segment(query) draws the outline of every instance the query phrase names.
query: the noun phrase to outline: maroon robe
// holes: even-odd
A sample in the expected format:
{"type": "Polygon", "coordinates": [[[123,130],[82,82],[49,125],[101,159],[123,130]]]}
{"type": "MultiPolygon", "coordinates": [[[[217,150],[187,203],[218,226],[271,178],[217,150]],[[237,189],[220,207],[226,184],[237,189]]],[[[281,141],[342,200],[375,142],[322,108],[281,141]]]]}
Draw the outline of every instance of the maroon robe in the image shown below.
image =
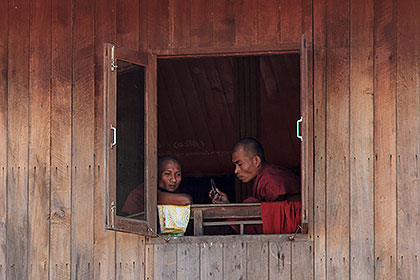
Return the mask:
{"type": "Polygon", "coordinates": [[[144,184],[142,183],[132,191],[131,191],[126,200],[121,211],[128,214],[132,214],[139,213],[144,211],[144,184]]]}
{"type": "Polygon", "coordinates": [[[259,202],[268,202],[281,201],[286,199],[286,195],[298,194],[301,192],[300,183],[300,178],[289,170],[280,167],[275,165],[269,164],[265,164],[258,172],[256,177],[254,181],[252,192],[253,195],[242,202],[248,203],[259,202]]]}

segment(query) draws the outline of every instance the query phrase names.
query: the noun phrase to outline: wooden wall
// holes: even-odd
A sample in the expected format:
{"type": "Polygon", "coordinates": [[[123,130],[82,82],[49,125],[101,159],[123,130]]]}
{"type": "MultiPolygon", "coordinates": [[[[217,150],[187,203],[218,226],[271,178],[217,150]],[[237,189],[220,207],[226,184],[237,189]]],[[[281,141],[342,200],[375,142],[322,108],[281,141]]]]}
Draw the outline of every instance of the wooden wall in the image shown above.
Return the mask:
{"type": "MultiPolygon", "coordinates": [[[[88,1],[17,0],[0,2],[0,130],[0,212],[0,279],[137,279],[166,267],[145,265],[159,256],[164,256],[172,267],[167,268],[173,273],[173,261],[178,259],[176,270],[182,274],[188,266],[181,263],[183,252],[200,253],[200,259],[219,264],[225,253],[237,254],[240,261],[253,262],[257,249],[270,250],[272,246],[303,246],[299,249],[292,249],[291,270],[300,273],[301,256],[306,256],[303,263],[312,265],[306,274],[293,279],[419,279],[420,227],[419,153],[420,145],[420,94],[419,90],[420,6],[418,0],[362,0],[350,1],[316,0],[312,1],[268,0],[251,1],[239,0],[156,0],[104,0],[88,1]],[[280,43],[299,43],[301,33],[307,33],[314,47],[314,164],[313,217],[308,241],[296,242],[246,244],[247,251],[230,251],[231,242],[212,247],[212,252],[205,241],[191,246],[187,244],[147,245],[144,237],[104,230],[103,200],[103,98],[102,51],[104,41],[135,49],[180,50],[193,53],[199,48],[237,49],[267,49],[280,43]]],[[[200,266],[202,279],[213,278],[219,266],[210,266],[215,271],[208,271],[206,266],[200,266]]],[[[249,276],[260,272],[246,271],[249,276]]],[[[263,252],[264,259],[272,256],[263,252]]]]}

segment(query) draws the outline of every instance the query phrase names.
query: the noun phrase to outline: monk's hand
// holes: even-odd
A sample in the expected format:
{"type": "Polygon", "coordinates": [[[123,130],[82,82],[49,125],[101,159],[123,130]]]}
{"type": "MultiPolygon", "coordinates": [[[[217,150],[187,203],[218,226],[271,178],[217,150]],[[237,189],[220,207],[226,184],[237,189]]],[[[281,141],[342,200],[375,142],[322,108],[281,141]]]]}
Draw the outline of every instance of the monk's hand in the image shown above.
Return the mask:
{"type": "Polygon", "coordinates": [[[211,191],[210,190],[209,196],[211,199],[213,204],[219,204],[226,203],[230,203],[230,202],[226,193],[222,192],[217,188],[216,187],[216,192],[213,196],[211,191]]]}

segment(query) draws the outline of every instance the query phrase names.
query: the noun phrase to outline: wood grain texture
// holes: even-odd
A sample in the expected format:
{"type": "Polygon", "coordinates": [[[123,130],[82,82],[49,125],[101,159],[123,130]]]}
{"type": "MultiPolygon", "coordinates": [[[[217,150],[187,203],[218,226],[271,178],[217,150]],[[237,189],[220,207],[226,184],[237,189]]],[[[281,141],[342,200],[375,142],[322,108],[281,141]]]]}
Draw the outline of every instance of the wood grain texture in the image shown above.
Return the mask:
{"type": "Polygon", "coordinates": [[[148,11],[147,16],[147,40],[149,49],[157,49],[168,48],[169,44],[169,0],[161,0],[159,1],[148,1],[147,6],[148,11]]]}
{"type": "Polygon", "coordinates": [[[235,41],[235,28],[236,22],[234,14],[234,1],[218,0],[213,0],[213,11],[214,15],[213,30],[213,45],[218,46],[232,46],[235,41]]]}
{"type": "Polygon", "coordinates": [[[29,69],[30,73],[29,80],[29,179],[28,205],[29,213],[28,246],[28,264],[30,268],[28,272],[28,279],[48,279],[49,275],[49,261],[50,201],[50,121],[51,78],[50,68],[51,62],[51,40],[52,36],[51,27],[51,1],[38,0],[31,1],[30,10],[30,54],[29,69]]]}
{"type": "Polygon", "coordinates": [[[418,202],[420,198],[419,162],[420,112],[420,87],[419,58],[420,20],[418,16],[420,7],[418,1],[397,2],[397,96],[397,119],[396,123],[397,143],[397,246],[398,261],[397,274],[398,279],[420,279],[420,267],[419,262],[420,242],[419,237],[420,226],[418,222],[420,218],[420,206],[418,202]]]}
{"type": "Polygon", "coordinates": [[[192,48],[199,47],[208,47],[212,45],[213,41],[213,1],[203,0],[195,0],[191,2],[191,21],[190,34],[191,46],[192,48]]]}
{"type": "MultiPolygon", "coordinates": [[[[145,245],[145,272],[144,279],[149,280],[155,279],[154,278],[154,245],[147,244],[149,245],[145,245]]],[[[148,241],[151,239],[147,238],[146,240],[148,241]]]]}
{"type": "Polygon", "coordinates": [[[177,255],[176,259],[177,273],[176,279],[199,279],[200,271],[200,245],[197,243],[193,244],[177,244],[177,255]]]}
{"type": "Polygon", "coordinates": [[[224,244],[219,242],[208,242],[210,243],[204,242],[206,243],[200,243],[200,265],[201,263],[200,272],[200,279],[223,279],[224,262],[223,259],[224,244]]]}
{"type": "Polygon", "coordinates": [[[224,245],[223,259],[224,263],[223,274],[223,279],[246,279],[246,242],[225,242],[224,245]]]}
{"type": "Polygon", "coordinates": [[[74,57],[73,72],[72,119],[72,206],[71,238],[72,238],[71,256],[72,260],[71,267],[72,278],[94,278],[93,267],[93,254],[94,190],[94,77],[94,49],[94,3],[77,0],[73,1],[74,7],[73,15],[74,19],[73,34],[73,53],[74,57]]]}
{"type": "Polygon", "coordinates": [[[170,47],[179,48],[187,48],[191,46],[191,0],[170,0],[170,24],[174,25],[169,27],[171,31],[170,35],[170,47]]]}
{"type": "Polygon", "coordinates": [[[292,272],[291,279],[313,279],[313,253],[312,242],[292,242],[291,247],[292,245],[292,272]]]}
{"type": "Polygon", "coordinates": [[[118,47],[126,47],[135,50],[139,49],[139,38],[140,34],[139,29],[139,17],[140,13],[139,6],[139,0],[117,0],[116,15],[116,43],[118,47]]]}
{"type": "Polygon", "coordinates": [[[267,43],[275,43],[279,42],[281,34],[280,31],[280,5],[279,0],[258,0],[257,3],[257,9],[258,15],[257,22],[258,42],[262,44],[267,43]]]}
{"type": "Polygon", "coordinates": [[[374,98],[374,122],[375,172],[374,176],[375,194],[374,200],[375,204],[374,228],[375,240],[375,279],[397,279],[397,239],[396,184],[397,180],[396,159],[396,49],[396,0],[388,1],[375,1],[374,27],[375,39],[374,45],[375,49],[374,71],[375,75],[374,86],[375,93],[374,98]]]}
{"type": "Polygon", "coordinates": [[[269,246],[268,242],[248,242],[246,246],[246,272],[247,278],[252,279],[268,279],[269,272],[268,269],[268,258],[269,246]]]}
{"type": "Polygon", "coordinates": [[[29,111],[28,97],[29,89],[29,1],[22,0],[20,1],[9,2],[9,26],[8,49],[8,148],[7,201],[7,237],[6,241],[7,251],[7,279],[26,279],[28,275],[28,204],[28,171],[29,111]]]}
{"type": "Polygon", "coordinates": [[[154,279],[177,279],[177,244],[159,244],[154,246],[154,279]]]}
{"type": "MultiPolygon", "coordinates": [[[[0,10],[5,11],[0,19],[0,24],[3,28],[0,29],[0,127],[1,131],[8,132],[8,31],[9,27],[8,22],[8,2],[3,0],[0,4],[0,10]]],[[[6,233],[7,211],[7,175],[8,165],[7,160],[8,150],[8,133],[2,133],[0,136],[0,245],[1,243],[0,250],[0,279],[6,279],[7,248],[3,244],[6,244],[6,233]]]]}
{"type": "Polygon", "coordinates": [[[349,225],[350,218],[349,213],[349,101],[349,75],[348,48],[328,49],[327,56],[327,103],[326,108],[327,112],[326,127],[327,132],[326,147],[328,156],[326,163],[326,179],[327,183],[326,192],[326,225],[327,235],[326,239],[327,253],[327,277],[333,279],[345,279],[349,278],[349,225]]]}
{"type": "Polygon", "coordinates": [[[303,1],[285,0],[280,0],[280,35],[281,33],[280,40],[282,42],[289,42],[300,43],[301,39],[303,19],[302,6],[303,1]]]}
{"type": "Polygon", "coordinates": [[[116,42],[116,12],[117,0],[97,0],[95,7],[95,102],[94,107],[95,120],[94,137],[94,150],[95,154],[94,163],[94,185],[94,262],[94,279],[115,279],[115,248],[116,236],[115,232],[105,230],[105,223],[106,219],[105,210],[105,199],[106,195],[104,187],[104,174],[105,170],[104,157],[104,101],[105,97],[104,88],[104,67],[103,63],[104,57],[104,42],[116,42]]]}
{"type": "Polygon", "coordinates": [[[292,251],[291,242],[285,241],[280,242],[269,242],[269,257],[268,259],[269,279],[291,279],[292,263],[292,251]]]}
{"type": "Polygon", "coordinates": [[[73,57],[72,50],[72,1],[64,1],[62,2],[52,1],[52,49],[51,72],[52,76],[51,99],[51,199],[50,214],[51,218],[50,239],[50,276],[54,279],[70,279],[71,252],[71,179],[72,137],[71,123],[72,119],[71,113],[72,105],[72,61],[73,57]]]}
{"type": "Polygon", "coordinates": [[[238,1],[234,1],[235,28],[235,45],[251,45],[256,44],[258,38],[257,19],[257,1],[236,0],[238,1]]]}
{"type": "Polygon", "coordinates": [[[373,106],[373,24],[373,1],[364,1],[353,1],[351,5],[350,16],[350,114],[350,213],[350,264],[351,270],[350,275],[351,279],[374,279],[374,176],[373,165],[374,161],[373,130],[374,117],[373,106]]]}
{"type": "Polygon", "coordinates": [[[117,244],[115,262],[116,266],[115,279],[130,279],[134,280],[144,276],[145,246],[145,241],[144,237],[140,237],[136,234],[124,233],[117,233],[117,237],[116,244],[117,244]]]}

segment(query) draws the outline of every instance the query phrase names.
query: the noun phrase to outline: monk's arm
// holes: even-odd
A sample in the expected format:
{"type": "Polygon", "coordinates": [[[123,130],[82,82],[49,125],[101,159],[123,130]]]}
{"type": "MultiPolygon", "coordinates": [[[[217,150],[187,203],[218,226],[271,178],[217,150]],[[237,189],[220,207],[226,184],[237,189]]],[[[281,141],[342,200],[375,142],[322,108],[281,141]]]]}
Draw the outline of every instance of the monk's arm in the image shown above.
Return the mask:
{"type": "Polygon", "coordinates": [[[157,196],[157,204],[174,205],[181,205],[183,206],[188,205],[192,203],[192,199],[190,195],[183,193],[173,193],[158,191],[157,196]]]}

